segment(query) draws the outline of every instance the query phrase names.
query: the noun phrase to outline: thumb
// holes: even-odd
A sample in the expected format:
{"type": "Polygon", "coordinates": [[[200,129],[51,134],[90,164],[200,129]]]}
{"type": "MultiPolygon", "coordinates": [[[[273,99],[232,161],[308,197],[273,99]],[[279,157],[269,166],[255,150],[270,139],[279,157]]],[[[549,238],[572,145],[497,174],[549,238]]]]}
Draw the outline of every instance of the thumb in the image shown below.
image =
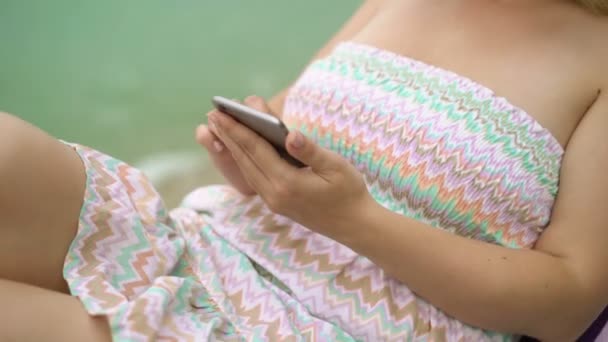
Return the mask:
{"type": "Polygon", "coordinates": [[[293,131],[289,133],[286,142],[286,146],[288,153],[308,166],[309,166],[315,171],[329,171],[334,169],[339,165],[340,159],[333,153],[321,147],[306,137],[300,131],[293,131]]]}

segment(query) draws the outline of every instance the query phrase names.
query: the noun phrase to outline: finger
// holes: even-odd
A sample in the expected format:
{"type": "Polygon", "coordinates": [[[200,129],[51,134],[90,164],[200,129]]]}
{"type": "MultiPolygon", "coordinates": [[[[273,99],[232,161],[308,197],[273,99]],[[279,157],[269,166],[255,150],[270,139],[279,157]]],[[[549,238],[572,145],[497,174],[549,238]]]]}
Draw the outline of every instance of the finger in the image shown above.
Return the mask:
{"type": "MultiPolygon", "coordinates": [[[[217,153],[220,153],[225,151],[225,147],[221,141],[217,136],[216,129],[212,125],[206,128],[208,129],[208,130],[211,136],[212,137],[208,137],[204,136],[209,140],[207,140],[208,144],[208,149],[213,150],[217,153]]],[[[214,109],[207,114],[208,118],[213,113],[219,113],[218,109],[214,109]]],[[[203,134],[207,133],[203,128],[203,134]]]]}
{"type": "MultiPolygon", "coordinates": [[[[270,181],[269,179],[252,159],[233,139],[220,128],[217,129],[220,138],[230,152],[241,172],[249,184],[258,194],[262,195],[267,194],[270,187],[270,181]]],[[[216,121],[210,118],[210,123],[213,123],[217,127],[221,127],[216,121]]]]}
{"type": "Polygon", "coordinates": [[[310,167],[317,173],[321,172],[333,171],[339,168],[343,164],[344,160],[338,155],[328,150],[321,147],[307,138],[300,131],[293,131],[288,134],[286,144],[286,148],[290,155],[294,157],[310,167]]]}
{"type": "Polygon", "coordinates": [[[202,124],[197,127],[196,131],[195,136],[197,142],[205,147],[208,151],[216,153],[221,153],[225,151],[225,146],[209,128],[207,125],[202,124]]]}
{"type": "Polygon", "coordinates": [[[290,167],[278,154],[272,145],[251,130],[240,124],[228,116],[220,113],[212,117],[217,118],[213,121],[216,125],[221,139],[226,143],[224,137],[227,136],[238,145],[243,152],[247,154],[264,174],[270,179],[277,180],[281,180],[288,174],[294,171],[290,167]]]}
{"type": "Polygon", "coordinates": [[[266,113],[272,114],[270,109],[267,105],[265,100],[262,98],[258,96],[252,95],[244,99],[244,103],[248,106],[259,111],[266,113]]]}

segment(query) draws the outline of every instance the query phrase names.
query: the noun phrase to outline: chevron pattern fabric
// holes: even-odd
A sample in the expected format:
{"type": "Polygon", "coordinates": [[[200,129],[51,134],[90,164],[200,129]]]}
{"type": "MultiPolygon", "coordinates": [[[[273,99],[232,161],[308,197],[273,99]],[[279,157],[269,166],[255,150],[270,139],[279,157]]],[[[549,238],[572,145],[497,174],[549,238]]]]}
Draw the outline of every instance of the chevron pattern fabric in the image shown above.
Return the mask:
{"type": "MultiPolygon", "coordinates": [[[[225,185],[200,188],[186,197],[182,207],[167,213],[157,193],[139,171],[97,151],[74,145],[87,167],[88,181],[79,230],[66,259],[64,273],[73,295],[78,296],[90,314],[108,316],[115,341],[181,340],[322,341],[510,341],[516,337],[474,328],[458,321],[435,308],[367,259],[342,245],[271,212],[258,197],[244,197],[225,185]]],[[[363,172],[370,192],[384,207],[430,225],[465,237],[512,248],[531,248],[549,221],[557,190],[563,150],[555,138],[529,115],[485,87],[455,73],[369,46],[351,42],[339,45],[330,56],[312,63],[292,88],[285,104],[284,121],[293,129],[299,129],[320,144],[341,154],[363,172]]]]}

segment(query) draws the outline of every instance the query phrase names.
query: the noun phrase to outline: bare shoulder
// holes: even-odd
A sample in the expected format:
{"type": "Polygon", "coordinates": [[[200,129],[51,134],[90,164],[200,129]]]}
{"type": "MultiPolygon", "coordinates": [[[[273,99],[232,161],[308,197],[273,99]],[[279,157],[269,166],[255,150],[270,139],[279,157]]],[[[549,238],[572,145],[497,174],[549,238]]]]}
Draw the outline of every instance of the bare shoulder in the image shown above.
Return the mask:
{"type": "Polygon", "coordinates": [[[586,64],[589,71],[592,76],[593,83],[597,85],[598,90],[604,93],[608,92],[608,15],[601,16],[590,14],[581,19],[580,31],[578,35],[581,44],[579,53],[583,60],[586,64]]]}
{"type": "Polygon", "coordinates": [[[592,51],[596,54],[593,60],[594,62],[593,66],[598,73],[602,85],[602,89],[604,92],[608,92],[608,22],[608,15],[598,19],[597,32],[593,34],[594,48],[592,51]]]}

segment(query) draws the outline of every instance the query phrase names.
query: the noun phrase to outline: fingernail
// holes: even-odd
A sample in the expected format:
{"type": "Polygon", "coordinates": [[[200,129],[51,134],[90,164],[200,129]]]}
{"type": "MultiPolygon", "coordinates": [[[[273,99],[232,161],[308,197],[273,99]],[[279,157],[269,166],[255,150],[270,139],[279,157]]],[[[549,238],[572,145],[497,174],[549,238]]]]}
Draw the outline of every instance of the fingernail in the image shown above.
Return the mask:
{"type": "Polygon", "coordinates": [[[251,105],[249,106],[263,107],[265,106],[265,102],[264,101],[261,97],[254,95],[250,96],[248,96],[245,100],[246,104],[251,105]]]}
{"type": "Polygon", "coordinates": [[[214,148],[216,152],[220,153],[221,152],[224,150],[224,145],[220,142],[216,140],[213,143],[214,148]]]}
{"type": "Polygon", "coordinates": [[[221,121],[219,116],[220,115],[215,113],[209,116],[209,124],[217,133],[218,128],[221,128],[221,121]]]}
{"type": "Polygon", "coordinates": [[[210,117],[209,116],[208,123],[209,128],[213,133],[217,133],[216,125],[215,124],[215,120],[210,117]]]}
{"type": "Polygon", "coordinates": [[[295,134],[295,136],[292,142],[292,146],[295,148],[302,148],[304,145],[304,138],[302,134],[298,131],[296,131],[295,134]]]}

